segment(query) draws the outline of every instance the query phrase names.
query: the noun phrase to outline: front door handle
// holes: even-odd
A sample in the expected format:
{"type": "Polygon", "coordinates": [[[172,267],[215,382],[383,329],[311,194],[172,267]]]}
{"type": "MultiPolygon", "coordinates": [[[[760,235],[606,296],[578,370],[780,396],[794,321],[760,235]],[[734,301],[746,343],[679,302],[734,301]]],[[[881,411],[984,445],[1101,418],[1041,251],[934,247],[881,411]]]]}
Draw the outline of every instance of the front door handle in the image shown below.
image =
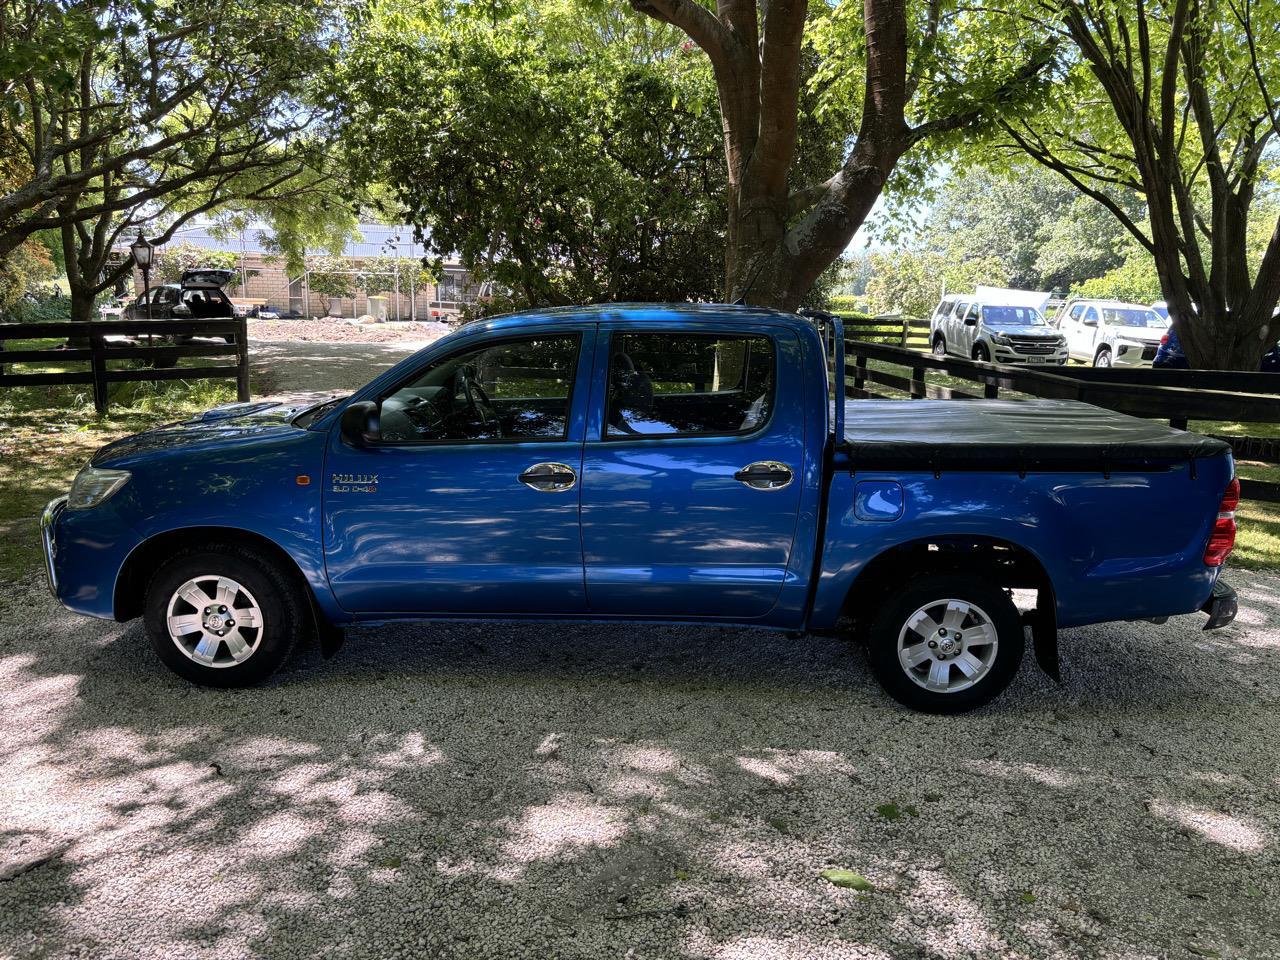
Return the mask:
{"type": "Polygon", "coordinates": [[[540,462],[532,465],[519,475],[518,480],[525,485],[542,492],[561,492],[571,490],[576,484],[577,476],[575,471],[567,465],[554,462],[540,462]]]}
{"type": "Polygon", "coordinates": [[[777,461],[760,461],[748,465],[734,474],[734,479],[753,489],[768,490],[779,490],[788,486],[794,478],[794,473],[788,465],[777,461]]]}

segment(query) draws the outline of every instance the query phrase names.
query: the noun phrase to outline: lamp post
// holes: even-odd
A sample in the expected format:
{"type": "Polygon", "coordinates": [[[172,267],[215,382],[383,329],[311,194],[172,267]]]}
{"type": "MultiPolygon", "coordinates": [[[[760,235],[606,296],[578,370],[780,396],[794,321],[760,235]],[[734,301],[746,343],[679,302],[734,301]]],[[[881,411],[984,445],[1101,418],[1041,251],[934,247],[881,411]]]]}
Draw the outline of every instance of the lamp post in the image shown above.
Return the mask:
{"type": "Polygon", "coordinates": [[[140,231],[134,243],[130,245],[131,254],[135,263],[142,271],[144,284],[144,298],[147,308],[147,319],[152,320],[152,311],[149,293],[149,272],[151,267],[154,248],[152,244],[145,239],[140,231]]]}

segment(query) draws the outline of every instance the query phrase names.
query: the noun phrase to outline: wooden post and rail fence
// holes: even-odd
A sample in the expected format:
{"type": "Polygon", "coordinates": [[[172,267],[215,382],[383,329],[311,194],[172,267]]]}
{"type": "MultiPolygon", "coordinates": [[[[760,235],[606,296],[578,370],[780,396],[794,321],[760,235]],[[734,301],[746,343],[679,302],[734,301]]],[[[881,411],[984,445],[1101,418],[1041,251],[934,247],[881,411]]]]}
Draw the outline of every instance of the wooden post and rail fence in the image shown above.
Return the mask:
{"type": "MultiPolygon", "coordinates": [[[[1280,374],[1115,367],[1102,369],[1081,365],[1047,366],[983,362],[929,353],[929,322],[896,317],[880,318],[849,317],[843,320],[846,335],[844,393],[847,398],[930,399],[956,400],[1036,397],[1082,401],[1138,417],[1163,420],[1183,430],[1193,421],[1280,424],[1280,374]]],[[[1236,458],[1280,465],[1280,438],[1213,434],[1231,445],[1236,458]]],[[[1241,479],[1242,497],[1280,504],[1280,483],[1241,479]]]]}
{"type": "Polygon", "coordinates": [[[236,379],[238,400],[247,401],[250,396],[247,321],[242,317],[231,319],[131,320],[72,321],[0,324],[0,388],[51,385],[90,385],[96,411],[105,414],[109,406],[110,383],[232,378],[236,379]],[[7,341],[56,339],[59,345],[30,349],[8,350],[7,341]],[[65,366],[76,365],[84,369],[56,371],[13,371],[12,364],[65,366]],[[181,358],[229,358],[231,362],[193,366],[176,366],[181,358]],[[111,361],[142,360],[145,366],[125,368],[107,366],[111,361]]]}

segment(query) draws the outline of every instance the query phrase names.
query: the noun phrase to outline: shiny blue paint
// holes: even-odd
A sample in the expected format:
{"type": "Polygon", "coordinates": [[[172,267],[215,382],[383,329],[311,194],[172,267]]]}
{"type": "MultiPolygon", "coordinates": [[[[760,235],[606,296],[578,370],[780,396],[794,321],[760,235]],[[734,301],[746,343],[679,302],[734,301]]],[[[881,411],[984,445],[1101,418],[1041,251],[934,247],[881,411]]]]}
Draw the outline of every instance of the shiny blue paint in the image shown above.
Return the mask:
{"type": "MultiPolygon", "coordinates": [[[[781,490],[753,490],[733,478],[736,472],[751,463],[772,459],[786,464],[802,477],[806,454],[805,377],[780,376],[777,381],[774,413],[764,427],[746,436],[607,438],[603,437],[603,403],[593,403],[583,459],[581,506],[582,539],[589,611],[598,614],[723,618],[729,610],[735,620],[754,620],[771,612],[792,573],[788,570],[805,484],[797,480],[781,490]]],[[[804,354],[799,339],[787,325],[745,321],[739,326],[682,323],[681,330],[766,335],[773,339],[780,371],[803,369],[804,354]]],[[[601,323],[596,357],[608,358],[610,336],[644,326],[628,319],[601,323]]],[[[597,362],[592,394],[603,398],[606,389],[607,363],[597,362]]]]}
{"type": "Polygon", "coordinates": [[[854,511],[856,519],[860,521],[878,521],[882,522],[897,520],[902,516],[904,507],[904,492],[900,483],[892,480],[861,480],[856,484],[854,498],[854,511]]]}
{"type": "MultiPolygon", "coordinates": [[[[435,443],[356,448],[345,444],[336,429],[329,429],[324,484],[325,558],[332,589],[343,609],[358,614],[430,612],[440,614],[483,614],[497,609],[520,614],[579,614],[587,612],[579,528],[579,484],[569,491],[545,492],[532,489],[516,479],[525,469],[539,462],[561,462],[582,473],[582,447],[594,348],[594,324],[549,325],[540,332],[582,334],[566,440],[559,441],[489,442],[465,444],[435,443]],[[377,477],[371,493],[366,485],[339,485],[332,481],[339,474],[377,477]]],[[[434,350],[423,362],[405,368],[396,384],[442,355],[434,350]]],[[[451,341],[449,351],[470,349],[466,342],[451,341]]]]}
{"type": "Polygon", "coordinates": [[[1199,461],[1195,476],[1185,462],[1159,472],[1098,474],[1078,473],[1029,474],[978,472],[913,473],[890,476],[837,474],[833,481],[821,576],[815,598],[812,626],[831,627],[838,620],[848,589],[865,566],[883,551],[911,542],[960,537],[998,540],[1023,548],[1038,560],[1053,584],[1059,626],[1067,627],[1112,620],[1163,616],[1196,611],[1209,595],[1218,572],[1201,561],[1221,496],[1235,469],[1229,456],[1199,461]],[[858,519],[855,491],[858,482],[901,483],[906,498],[902,518],[892,524],[858,519]]]}
{"type": "Polygon", "coordinates": [[[197,547],[212,527],[245,531],[281,546],[310,583],[322,614],[338,624],[427,616],[697,620],[744,623],[787,629],[832,627],[855,578],[876,556],[903,543],[959,537],[994,539],[1020,546],[1038,560],[1051,580],[1062,626],[1189,612],[1203,604],[1218,573],[1200,560],[1220,495],[1234,468],[1226,455],[1150,472],[1114,473],[875,472],[832,458],[823,348],[813,324],[794,316],[746,307],[608,305],[502,318],[471,325],[414,355],[357,392],[347,402],[375,398],[441,356],[513,332],[575,330],[584,334],[567,440],[360,450],[345,445],[337,433],[343,403],[305,428],[292,423],[299,410],[266,404],[232,405],[191,421],[107,445],[94,462],[132,471],[132,479],[114,498],[90,511],[61,511],[53,529],[59,598],[77,612],[114,617],[117,577],[130,555],[154,536],[184,532],[197,547]],[[779,344],[779,399],[772,421],[752,437],[605,439],[602,433],[608,338],[617,329],[765,332],[779,344]],[[525,466],[546,459],[575,465],[580,483],[566,495],[535,492],[514,480],[525,466]],[[761,458],[793,465],[797,478],[783,491],[753,491],[731,480],[734,470],[761,458]],[[378,474],[377,494],[332,490],[334,474],[378,474]],[[824,495],[828,508],[821,543],[818,534],[824,495]]]}
{"type": "MultiPolygon", "coordinates": [[[[132,471],[131,480],[112,499],[88,511],[65,511],[56,529],[61,597],[73,610],[95,616],[113,617],[116,580],[129,555],[153,536],[211,526],[261,535],[278,545],[295,561],[312,588],[323,611],[338,623],[345,619],[329,589],[322,562],[319,469],[323,459],[324,437],[290,425],[290,409],[274,405],[234,419],[220,412],[204,419],[145,433],[110,444],[96,455],[94,463],[132,471]],[[296,482],[299,474],[309,475],[312,483],[302,487],[296,482]]],[[[193,534],[190,545],[199,546],[199,538],[193,534]]]]}

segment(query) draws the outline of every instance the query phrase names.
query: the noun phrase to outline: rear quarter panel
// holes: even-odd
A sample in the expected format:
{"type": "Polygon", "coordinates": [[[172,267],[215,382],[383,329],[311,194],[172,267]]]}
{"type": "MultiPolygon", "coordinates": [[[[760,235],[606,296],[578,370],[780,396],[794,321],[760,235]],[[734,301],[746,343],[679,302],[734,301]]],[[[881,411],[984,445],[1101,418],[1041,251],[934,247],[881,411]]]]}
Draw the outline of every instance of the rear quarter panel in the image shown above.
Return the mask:
{"type": "Polygon", "coordinates": [[[1141,472],[1028,474],[975,472],[911,473],[844,472],[833,478],[822,571],[815,597],[812,623],[816,628],[834,626],[851,585],[870,561],[892,547],[933,538],[962,536],[999,539],[1017,545],[1037,557],[1053,584],[1059,625],[1068,627],[1113,620],[1146,618],[1193,612],[1208,598],[1219,569],[1206,567],[1202,559],[1222,493],[1235,470],[1230,455],[1179,463],[1163,471],[1141,472]],[[855,482],[876,479],[901,483],[904,491],[904,510],[898,520],[860,520],[853,511],[855,482]]]}

